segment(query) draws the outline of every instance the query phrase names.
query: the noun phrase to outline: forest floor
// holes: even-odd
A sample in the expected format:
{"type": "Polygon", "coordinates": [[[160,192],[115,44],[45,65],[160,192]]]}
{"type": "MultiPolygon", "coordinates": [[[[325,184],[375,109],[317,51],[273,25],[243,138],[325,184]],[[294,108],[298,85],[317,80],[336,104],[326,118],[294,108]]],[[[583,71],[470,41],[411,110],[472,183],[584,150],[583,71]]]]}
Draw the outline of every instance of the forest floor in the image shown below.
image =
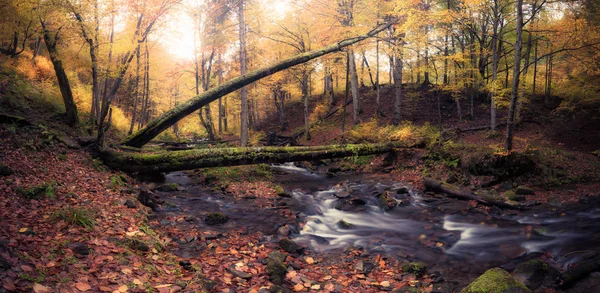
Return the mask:
{"type": "MultiPolygon", "coordinates": [[[[3,173],[0,180],[0,292],[186,292],[278,292],[285,291],[360,292],[450,292],[457,291],[470,280],[439,282],[439,273],[410,272],[407,262],[354,248],[326,257],[309,249],[303,250],[284,242],[292,225],[281,225],[271,234],[238,226],[227,230],[207,226],[201,218],[169,213],[168,206],[158,214],[136,200],[136,196],[141,189],[157,187],[140,181],[125,174],[107,169],[84,149],[79,148],[74,138],[80,135],[61,126],[57,116],[36,109],[37,115],[28,116],[32,125],[0,124],[0,155],[3,173]],[[198,245],[193,257],[180,252],[192,242],[198,245]]],[[[599,195],[600,159],[590,152],[598,149],[598,128],[577,120],[580,126],[568,128],[559,122],[545,121],[553,124],[525,123],[517,130],[516,149],[537,158],[537,172],[508,180],[510,186],[527,185],[536,192],[526,199],[557,203],[576,202],[599,195]]],[[[476,190],[494,177],[471,175],[460,159],[483,156],[501,147],[503,134],[484,132],[452,133],[454,144],[447,148],[403,150],[391,161],[382,156],[336,160],[324,166],[305,164],[323,174],[336,167],[370,178],[403,182],[421,191],[424,176],[456,182],[461,186],[476,190]]],[[[256,167],[243,168],[220,168],[210,173],[208,186],[232,201],[250,200],[255,207],[263,208],[280,221],[302,225],[295,214],[283,206],[279,187],[256,167]]],[[[302,144],[319,144],[339,141],[340,118],[337,114],[331,121],[314,127],[312,140],[302,144]]],[[[415,102],[406,104],[417,124],[438,119],[427,98],[413,95],[415,102]]],[[[475,120],[459,122],[447,114],[448,125],[457,125],[461,128],[483,124],[487,117],[482,107],[476,107],[475,120]]],[[[364,103],[363,117],[373,117],[373,104],[364,103]]],[[[464,209],[489,212],[485,207],[464,203],[464,209]]],[[[444,101],[443,113],[454,113],[453,102],[444,101]]],[[[301,119],[293,119],[288,129],[301,126],[301,119]]],[[[289,117],[302,117],[290,109],[289,117]]],[[[388,112],[380,124],[392,116],[388,112]]],[[[207,172],[199,175],[206,180],[207,172]]]]}

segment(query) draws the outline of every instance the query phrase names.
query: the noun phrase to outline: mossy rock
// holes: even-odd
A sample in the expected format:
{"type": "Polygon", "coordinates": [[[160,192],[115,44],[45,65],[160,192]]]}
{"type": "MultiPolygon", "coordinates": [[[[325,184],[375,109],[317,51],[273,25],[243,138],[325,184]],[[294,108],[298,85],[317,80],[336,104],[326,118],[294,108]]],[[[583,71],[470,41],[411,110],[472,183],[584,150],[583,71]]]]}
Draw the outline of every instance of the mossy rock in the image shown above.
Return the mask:
{"type": "Polygon", "coordinates": [[[463,293],[532,293],[526,286],[515,279],[506,271],[500,268],[494,268],[487,271],[466,287],[460,291],[463,293]]]}
{"type": "Polygon", "coordinates": [[[504,196],[507,200],[514,201],[521,201],[525,200],[525,196],[521,194],[519,194],[512,190],[511,190],[504,192],[504,196]]]}
{"type": "Polygon", "coordinates": [[[125,240],[125,244],[131,249],[143,252],[148,252],[150,249],[148,245],[144,242],[138,239],[136,239],[130,238],[132,239],[127,239],[125,240]]]}
{"type": "Polygon", "coordinates": [[[356,226],[343,220],[340,220],[337,224],[339,228],[344,229],[352,229],[356,226]]]}
{"type": "Polygon", "coordinates": [[[163,192],[169,192],[178,191],[179,189],[179,185],[176,183],[166,183],[168,184],[164,184],[158,187],[157,190],[163,192]]]}
{"type": "Polygon", "coordinates": [[[427,271],[428,267],[425,263],[421,262],[412,262],[407,264],[402,267],[403,271],[407,273],[411,273],[415,275],[416,277],[420,277],[424,275],[427,271]]]}
{"type": "Polygon", "coordinates": [[[287,238],[280,240],[279,244],[281,248],[285,251],[289,253],[296,254],[301,254],[304,252],[304,248],[300,246],[293,241],[287,238]]]}
{"type": "Polygon", "coordinates": [[[214,212],[207,215],[204,220],[207,225],[214,225],[223,224],[227,222],[230,219],[229,216],[223,213],[218,212],[214,212]]]}
{"type": "Polygon", "coordinates": [[[292,196],[284,190],[280,185],[275,185],[277,186],[274,186],[275,191],[277,195],[281,197],[285,197],[288,198],[292,196]]]}
{"type": "Polygon", "coordinates": [[[273,251],[268,254],[268,260],[275,260],[280,262],[284,262],[286,259],[288,255],[284,253],[282,253],[278,251],[273,251]]]}
{"type": "Polygon", "coordinates": [[[10,168],[2,164],[0,164],[0,176],[8,176],[13,174],[15,172],[10,168]]]}
{"type": "Polygon", "coordinates": [[[513,272],[514,278],[518,281],[522,283],[530,289],[533,290],[539,287],[544,280],[550,273],[552,268],[548,264],[543,261],[539,259],[534,259],[529,261],[519,264],[513,272]]]}
{"type": "Polygon", "coordinates": [[[381,209],[385,211],[389,211],[390,210],[396,206],[396,204],[395,200],[389,198],[387,194],[388,193],[382,193],[377,196],[379,205],[381,209]]]}

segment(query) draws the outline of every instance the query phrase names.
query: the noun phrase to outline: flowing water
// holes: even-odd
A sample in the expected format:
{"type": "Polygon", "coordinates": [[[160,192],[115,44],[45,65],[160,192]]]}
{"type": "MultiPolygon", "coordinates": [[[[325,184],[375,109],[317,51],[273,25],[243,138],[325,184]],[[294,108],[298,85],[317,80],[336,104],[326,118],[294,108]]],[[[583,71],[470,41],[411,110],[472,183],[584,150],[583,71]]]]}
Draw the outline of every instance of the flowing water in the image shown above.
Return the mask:
{"type": "MultiPolygon", "coordinates": [[[[273,166],[278,173],[273,180],[291,192],[292,196],[285,203],[305,224],[302,228],[292,229],[295,233],[291,236],[295,241],[323,254],[331,254],[343,251],[349,247],[361,247],[372,253],[379,253],[412,261],[423,261],[449,278],[472,278],[491,267],[500,266],[510,269],[524,260],[546,254],[559,266],[566,268],[569,264],[598,255],[600,251],[600,203],[594,203],[532,210],[523,212],[505,211],[494,211],[487,213],[468,211],[466,202],[422,195],[417,191],[399,182],[383,181],[362,178],[358,175],[339,175],[332,179],[288,164],[273,166]],[[386,193],[398,203],[398,207],[384,211],[376,195],[386,193]]],[[[273,208],[259,206],[255,200],[227,200],[213,192],[209,192],[181,172],[175,172],[167,175],[167,181],[178,183],[188,189],[168,196],[167,201],[174,203],[186,213],[200,217],[209,211],[221,210],[233,219],[219,229],[223,231],[236,228],[273,234],[280,225],[286,224],[286,220],[273,208]]]]}

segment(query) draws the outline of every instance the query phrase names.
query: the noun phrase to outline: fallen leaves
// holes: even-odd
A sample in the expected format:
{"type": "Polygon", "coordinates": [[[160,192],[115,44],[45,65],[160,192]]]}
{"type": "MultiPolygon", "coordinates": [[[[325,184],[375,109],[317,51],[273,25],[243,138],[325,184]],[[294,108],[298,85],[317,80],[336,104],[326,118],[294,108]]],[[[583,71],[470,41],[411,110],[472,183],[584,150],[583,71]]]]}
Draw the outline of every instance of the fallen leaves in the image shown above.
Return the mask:
{"type": "Polygon", "coordinates": [[[45,293],[50,292],[50,288],[47,287],[38,283],[35,283],[33,286],[33,291],[36,293],[45,293]]]}
{"type": "Polygon", "coordinates": [[[77,288],[79,291],[86,292],[92,289],[90,285],[86,283],[79,282],[74,284],[75,288],[77,288]]]}

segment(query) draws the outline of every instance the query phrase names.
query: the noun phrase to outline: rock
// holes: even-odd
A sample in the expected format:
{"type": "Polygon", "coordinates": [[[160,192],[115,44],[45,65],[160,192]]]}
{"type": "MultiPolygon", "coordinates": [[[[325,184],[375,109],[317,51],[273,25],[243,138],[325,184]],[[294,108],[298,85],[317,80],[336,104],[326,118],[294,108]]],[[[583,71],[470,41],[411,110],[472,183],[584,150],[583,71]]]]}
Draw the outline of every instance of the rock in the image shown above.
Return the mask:
{"type": "Polygon", "coordinates": [[[127,241],[127,244],[131,249],[144,252],[148,252],[150,249],[148,245],[144,242],[140,240],[136,239],[129,239],[125,241],[127,241]]]}
{"type": "Polygon", "coordinates": [[[427,271],[427,267],[428,268],[426,264],[421,262],[412,262],[403,266],[402,268],[404,272],[411,273],[415,275],[416,277],[420,277],[424,275],[427,271]]]}
{"type": "Polygon", "coordinates": [[[192,265],[189,261],[185,260],[181,260],[179,263],[180,266],[185,270],[190,271],[194,271],[194,269],[192,265]]]}
{"type": "Polygon", "coordinates": [[[186,236],[184,240],[185,240],[186,243],[189,243],[193,242],[196,238],[193,236],[189,235],[187,236],[186,236]]]}
{"type": "Polygon", "coordinates": [[[290,231],[290,227],[286,226],[279,227],[277,231],[278,235],[286,237],[289,235],[290,231]]]}
{"type": "Polygon", "coordinates": [[[335,177],[335,174],[330,172],[327,172],[326,174],[326,178],[331,178],[335,177]]]}
{"type": "Polygon", "coordinates": [[[237,270],[233,268],[228,268],[227,271],[233,275],[235,277],[239,277],[239,278],[248,280],[252,278],[252,274],[237,270]]]}
{"type": "Polygon", "coordinates": [[[5,165],[1,164],[0,165],[0,176],[8,176],[13,174],[15,172],[12,169],[5,165]]]}
{"type": "Polygon", "coordinates": [[[397,204],[395,200],[388,197],[387,193],[382,193],[377,196],[379,205],[381,209],[385,210],[383,211],[388,211],[394,208],[396,205],[397,204]]]}
{"type": "Polygon", "coordinates": [[[409,194],[409,188],[404,186],[399,188],[396,191],[397,194],[409,194]]]}
{"type": "Polygon", "coordinates": [[[154,211],[157,211],[160,207],[160,205],[164,204],[164,201],[160,199],[160,197],[152,192],[146,189],[141,189],[138,194],[137,198],[140,203],[150,208],[154,211]]]}
{"type": "Polygon", "coordinates": [[[500,253],[504,256],[510,259],[516,259],[527,254],[527,250],[520,245],[516,243],[508,243],[506,244],[501,244],[499,248],[500,253]]]}
{"type": "Polygon", "coordinates": [[[184,220],[187,222],[192,222],[196,220],[196,218],[192,216],[187,215],[189,216],[184,216],[184,220]]]}
{"type": "Polygon", "coordinates": [[[301,254],[303,253],[305,248],[300,246],[293,241],[287,238],[280,240],[279,243],[280,247],[285,251],[289,253],[296,254],[301,254]]]}
{"type": "Polygon", "coordinates": [[[340,220],[337,224],[339,228],[344,229],[351,229],[355,227],[354,225],[343,220],[340,220]]]}
{"type": "Polygon", "coordinates": [[[269,278],[273,283],[277,285],[281,285],[284,277],[287,271],[287,267],[286,266],[283,262],[278,259],[269,259],[267,263],[266,270],[267,275],[269,275],[269,278]]]}
{"type": "Polygon", "coordinates": [[[74,253],[80,256],[86,256],[90,254],[90,250],[87,244],[79,242],[74,242],[70,244],[69,247],[74,253]]]}
{"type": "Polygon", "coordinates": [[[164,220],[160,220],[159,223],[161,225],[165,225],[163,226],[169,225],[172,223],[167,219],[162,219],[164,220]]]}
{"type": "Polygon", "coordinates": [[[163,192],[170,192],[177,191],[180,189],[178,184],[176,183],[166,183],[168,184],[164,184],[158,187],[157,190],[163,192]]]}
{"type": "Polygon", "coordinates": [[[284,262],[286,259],[287,258],[287,254],[282,253],[277,251],[272,251],[274,252],[270,252],[267,257],[268,260],[275,260],[280,262],[284,262]]]}
{"type": "Polygon", "coordinates": [[[516,194],[519,195],[534,195],[535,193],[535,191],[530,188],[523,186],[518,186],[515,191],[516,194]]]}
{"type": "Polygon", "coordinates": [[[543,261],[539,259],[534,259],[529,261],[522,263],[517,266],[513,272],[513,275],[516,280],[522,283],[530,289],[533,290],[540,286],[540,285],[550,271],[549,265],[543,261]]]}
{"type": "Polygon", "coordinates": [[[513,201],[522,201],[526,199],[524,195],[520,194],[518,194],[514,191],[513,190],[509,190],[504,193],[504,197],[508,200],[513,201]]]}
{"type": "MultiPolygon", "coordinates": [[[[281,286],[277,285],[274,285],[269,288],[268,293],[283,293],[284,291],[284,290],[281,286]]],[[[260,293],[260,291],[258,292],[260,293]]]]}
{"type": "Polygon", "coordinates": [[[207,225],[215,225],[222,224],[226,223],[229,219],[229,216],[223,213],[219,212],[214,212],[207,215],[204,220],[207,225]]]}
{"type": "Polygon", "coordinates": [[[531,291],[524,285],[516,280],[506,271],[500,268],[494,268],[487,271],[466,287],[460,291],[463,293],[531,293],[531,291]]]}
{"type": "Polygon", "coordinates": [[[132,200],[128,199],[127,199],[124,204],[126,207],[131,208],[137,208],[137,206],[132,200]]]}

